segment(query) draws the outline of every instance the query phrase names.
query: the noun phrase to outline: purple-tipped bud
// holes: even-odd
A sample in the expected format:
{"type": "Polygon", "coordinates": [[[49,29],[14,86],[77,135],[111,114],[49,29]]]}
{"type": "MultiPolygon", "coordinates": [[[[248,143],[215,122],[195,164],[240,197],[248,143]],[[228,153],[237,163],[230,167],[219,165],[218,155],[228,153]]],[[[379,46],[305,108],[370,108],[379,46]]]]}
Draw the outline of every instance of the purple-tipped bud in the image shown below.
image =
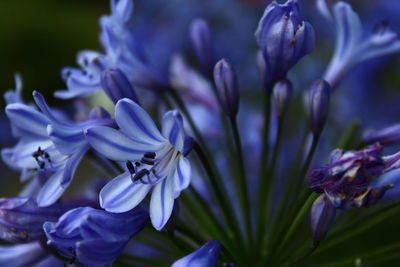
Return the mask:
{"type": "Polygon", "coordinates": [[[138,100],[135,92],[133,88],[123,72],[118,69],[105,69],[101,74],[101,84],[104,91],[108,96],[114,103],[123,98],[128,98],[138,103],[138,100]]]}
{"type": "Polygon", "coordinates": [[[328,82],[323,80],[319,80],[314,82],[306,96],[306,106],[307,114],[309,118],[310,126],[312,132],[317,135],[321,133],[324,127],[327,117],[329,109],[330,95],[331,88],[328,82]]]}
{"type": "Polygon", "coordinates": [[[314,202],[311,209],[310,218],[310,225],[313,238],[316,241],[321,241],[326,235],[335,217],[336,213],[336,209],[328,199],[325,194],[321,194],[314,202]]]}
{"type": "Polygon", "coordinates": [[[270,88],[277,81],[285,78],[288,71],[304,56],[310,53],[314,47],[315,36],[314,31],[311,25],[303,20],[297,0],[290,0],[283,4],[279,4],[274,1],[266,7],[263,17],[260,21],[255,35],[262,52],[266,65],[264,76],[266,80],[266,89],[270,88]]]}
{"type": "Polygon", "coordinates": [[[285,114],[288,108],[290,100],[292,96],[293,92],[293,88],[292,84],[289,80],[285,79],[286,80],[281,80],[277,82],[274,86],[273,91],[273,97],[277,111],[278,116],[281,117],[285,114]]]}
{"type": "Polygon", "coordinates": [[[236,74],[234,70],[230,64],[224,59],[218,61],[214,68],[214,79],[222,107],[226,114],[232,118],[236,116],[238,112],[239,102],[239,94],[237,78],[236,74]]]}
{"type": "Polygon", "coordinates": [[[191,23],[190,30],[190,36],[193,48],[197,58],[203,70],[207,74],[211,74],[213,66],[215,61],[214,56],[211,33],[210,29],[206,21],[202,19],[196,19],[191,23]]]}
{"type": "Polygon", "coordinates": [[[173,263],[171,267],[177,267],[198,266],[205,266],[212,267],[217,265],[220,248],[220,243],[216,240],[211,240],[202,245],[201,247],[192,253],[180,259],[173,263]]]}
{"type": "Polygon", "coordinates": [[[26,198],[10,198],[6,199],[0,199],[0,238],[6,241],[16,243],[24,243],[39,239],[44,236],[42,226],[45,221],[55,221],[66,211],[77,206],[77,205],[54,204],[50,206],[41,208],[38,206],[34,200],[26,198]]]}
{"type": "Polygon", "coordinates": [[[377,142],[381,143],[383,145],[388,145],[400,142],[400,124],[398,123],[378,130],[372,130],[368,131],[364,134],[364,138],[363,138],[366,143],[371,144],[377,142]]]}

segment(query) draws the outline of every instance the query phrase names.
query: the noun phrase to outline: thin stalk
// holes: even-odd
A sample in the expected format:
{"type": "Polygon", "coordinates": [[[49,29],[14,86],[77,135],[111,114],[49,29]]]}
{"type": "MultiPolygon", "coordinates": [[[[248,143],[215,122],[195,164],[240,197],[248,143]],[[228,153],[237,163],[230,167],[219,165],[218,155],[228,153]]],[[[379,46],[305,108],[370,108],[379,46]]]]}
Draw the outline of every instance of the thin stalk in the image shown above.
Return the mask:
{"type": "Polygon", "coordinates": [[[228,196],[226,191],[223,185],[221,180],[216,178],[214,174],[213,169],[209,162],[205,153],[197,142],[196,144],[195,142],[194,149],[199,157],[200,161],[201,161],[206,172],[212,187],[213,192],[220,206],[220,209],[225,218],[226,223],[228,224],[233,231],[237,239],[237,241],[244,245],[242,240],[241,233],[237,219],[235,218],[234,211],[231,205],[230,205],[228,196]]]}
{"type": "Polygon", "coordinates": [[[292,223],[288,229],[288,230],[284,236],[280,245],[277,251],[279,252],[288,242],[293,236],[300,224],[306,216],[314,201],[318,196],[318,194],[314,193],[312,193],[304,203],[303,205],[295,217],[292,223]]]}
{"type": "Polygon", "coordinates": [[[256,238],[256,245],[260,243],[262,236],[263,228],[265,224],[264,218],[265,206],[267,195],[269,179],[272,177],[266,177],[266,173],[268,157],[269,149],[269,133],[271,105],[271,94],[269,90],[266,94],[266,97],[264,105],[264,126],[262,132],[262,149],[260,162],[259,177],[259,187],[257,195],[257,201],[256,224],[256,232],[255,230],[256,238]]]}
{"type": "Polygon", "coordinates": [[[283,266],[295,266],[299,265],[299,264],[310,256],[315,252],[318,247],[320,243],[321,242],[317,241],[313,243],[312,247],[307,250],[305,254],[299,257],[293,261],[283,266]]]}
{"type": "Polygon", "coordinates": [[[230,121],[234,139],[236,145],[237,155],[239,174],[239,179],[240,185],[239,183],[240,188],[238,188],[240,199],[240,204],[242,212],[244,224],[245,224],[246,232],[248,240],[251,244],[252,240],[251,221],[250,212],[249,207],[250,209],[250,204],[249,200],[247,184],[246,175],[243,156],[242,146],[238,129],[237,123],[235,118],[230,118],[230,121]]]}

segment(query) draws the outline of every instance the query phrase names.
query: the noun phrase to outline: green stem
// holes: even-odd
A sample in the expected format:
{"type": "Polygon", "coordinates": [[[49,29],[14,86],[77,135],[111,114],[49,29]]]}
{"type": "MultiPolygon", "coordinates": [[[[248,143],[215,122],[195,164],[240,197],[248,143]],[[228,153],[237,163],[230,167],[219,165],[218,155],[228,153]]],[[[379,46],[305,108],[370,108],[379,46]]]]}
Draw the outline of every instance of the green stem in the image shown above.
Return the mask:
{"type": "Polygon", "coordinates": [[[247,185],[246,174],[244,164],[243,154],[241,142],[239,133],[236,120],[235,118],[230,118],[231,126],[237,150],[237,158],[238,162],[240,185],[239,183],[240,188],[237,188],[238,194],[240,197],[240,204],[242,212],[244,218],[243,219],[245,226],[247,234],[248,240],[251,244],[252,235],[251,228],[251,220],[249,208],[250,205],[249,200],[247,185]]]}
{"type": "Polygon", "coordinates": [[[262,238],[263,227],[265,226],[264,216],[265,208],[265,204],[267,196],[268,186],[269,180],[272,177],[266,177],[266,173],[268,157],[269,147],[269,129],[270,123],[271,101],[271,95],[270,90],[266,93],[266,97],[264,105],[264,126],[262,132],[262,149],[260,162],[259,179],[259,186],[257,196],[256,231],[255,230],[256,238],[256,247],[261,242],[262,238]]]}

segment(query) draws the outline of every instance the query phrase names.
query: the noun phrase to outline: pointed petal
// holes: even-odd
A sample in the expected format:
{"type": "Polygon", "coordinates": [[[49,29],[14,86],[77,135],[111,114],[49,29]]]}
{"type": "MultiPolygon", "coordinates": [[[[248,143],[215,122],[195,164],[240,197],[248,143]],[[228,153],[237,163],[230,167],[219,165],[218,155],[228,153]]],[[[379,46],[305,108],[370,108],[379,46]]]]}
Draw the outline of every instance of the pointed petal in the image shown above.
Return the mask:
{"type": "Polygon", "coordinates": [[[6,113],[11,122],[12,125],[18,128],[18,133],[23,133],[27,136],[31,135],[39,137],[47,137],[47,133],[46,128],[50,121],[42,114],[38,111],[31,107],[30,106],[18,103],[7,105],[6,109],[6,113]]]}
{"type": "Polygon", "coordinates": [[[150,204],[150,216],[152,224],[155,228],[160,231],[168,221],[171,215],[173,209],[174,199],[173,181],[175,180],[170,176],[165,179],[156,185],[153,189],[150,204]]]}
{"type": "Polygon", "coordinates": [[[191,180],[191,168],[189,160],[184,157],[180,157],[177,168],[174,175],[174,198],[177,198],[182,190],[186,189],[189,185],[191,180]]]}
{"type": "Polygon", "coordinates": [[[140,143],[135,142],[120,131],[114,129],[109,127],[101,126],[96,126],[98,127],[93,127],[85,131],[85,134],[90,145],[97,151],[102,154],[106,157],[110,159],[120,161],[133,160],[141,158],[144,152],[150,152],[155,151],[157,147],[149,145],[144,145],[140,143]]]}
{"type": "Polygon", "coordinates": [[[59,199],[59,198],[69,186],[71,182],[77,167],[85,153],[86,153],[87,149],[83,149],[82,151],[71,156],[67,161],[65,166],[60,168],[56,173],[52,175],[44,185],[38,194],[37,199],[38,205],[42,207],[51,205],[52,204],[59,199]]]}
{"type": "Polygon", "coordinates": [[[219,253],[221,248],[220,243],[216,240],[212,240],[207,242],[195,251],[188,255],[180,259],[173,263],[171,267],[184,267],[193,266],[199,267],[203,266],[212,267],[217,265],[219,253]]]}
{"type": "Polygon", "coordinates": [[[136,141],[142,143],[147,144],[151,144],[158,143],[166,141],[165,140],[157,128],[150,116],[137,104],[131,100],[127,99],[122,99],[116,104],[115,111],[115,119],[118,125],[124,133],[136,141]]]}
{"type": "Polygon", "coordinates": [[[61,153],[66,155],[70,155],[75,153],[88,143],[82,130],[78,128],[79,129],[69,128],[67,129],[63,127],[58,127],[55,125],[48,125],[47,130],[50,139],[61,153]]]}
{"type": "Polygon", "coordinates": [[[149,185],[143,184],[139,182],[132,182],[130,173],[126,172],[115,178],[111,181],[101,190],[100,195],[100,203],[101,207],[108,211],[113,212],[120,213],[128,211],[132,209],[138,205],[145,197],[151,188],[153,186],[149,185]]]}
{"type": "Polygon", "coordinates": [[[162,132],[163,136],[167,138],[172,145],[173,145],[175,149],[181,152],[183,151],[184,142],[185,134],[183,124],[183,119],[181,115],[178,111],[174,110],[175,111],[170,111],[165,114],[162,121],[162,132]]]}

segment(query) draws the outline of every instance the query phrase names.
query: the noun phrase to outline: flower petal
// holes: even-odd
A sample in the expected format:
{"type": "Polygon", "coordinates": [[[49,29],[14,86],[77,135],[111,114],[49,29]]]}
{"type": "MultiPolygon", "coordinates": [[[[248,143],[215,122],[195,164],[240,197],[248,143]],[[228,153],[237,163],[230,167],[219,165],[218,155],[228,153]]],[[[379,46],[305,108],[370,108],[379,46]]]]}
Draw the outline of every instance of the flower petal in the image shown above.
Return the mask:
{"type": "Polygon", "coordinates": [[[100,203],[101,207],[108,211],[113,212],[119,213],[128,211],[132,209],[138,205],[145,197],[151,188],[153,186],[149,185],[143,184],[139,182],[132,182],[130,173],[126,172],[115,178],[111,181],[101,190],[100,195],[100,203]]]}
{"type": "Polygon", "coordinates": [[[97,126],[88,129],[84,132],[90,145],[97,151],[102,154],[106,157],[110,159],[120,161],[133,160],[141,158],[144,152],[151,152],[156,151],[157,147],[149,145],[145,145],[134,141],[128,137],[122,132],[109,127],[101,126],[97,126]]]}
{"type": "Polygon", "coordinates": [[[175,149],[181,152],[183,151],[184,141],[185,135],[183,123],[183,119],[181,115],[178,111],[174,110],[175,111],[170,111],[165,114],[162,121],[162,132],[163,136],[167,138],[172,145],[173,145],[175,149]]]}
{"type": "Polygon", "coordinates": [[[150,204],[150,216],[152,224],[156,229],[160,231],[168,221],[171,215],[173,209],[174,201],[174,195],[173,184],[174,180],[173,177],[169,176],[156,185],[153,189],[150,204]]]}
{"type": "Polygon", "coordinates": [[[179,160],[177,168],[174,175],[174,198],[177,198],[182,190],[186,189],[189,185],[191,180],[191,168],[189,160],[182,156],[179,160]]]}
{"type": "Polygon", "coordinates": [[[118,125],[124,133],[130,137],[134,140],[140,143],[149,144],[164,142],[165,140],[151,118],[146,111],[133,101],[128,99],[122,99],[116,104],[115,111],[115,119],[118,125]]]}

